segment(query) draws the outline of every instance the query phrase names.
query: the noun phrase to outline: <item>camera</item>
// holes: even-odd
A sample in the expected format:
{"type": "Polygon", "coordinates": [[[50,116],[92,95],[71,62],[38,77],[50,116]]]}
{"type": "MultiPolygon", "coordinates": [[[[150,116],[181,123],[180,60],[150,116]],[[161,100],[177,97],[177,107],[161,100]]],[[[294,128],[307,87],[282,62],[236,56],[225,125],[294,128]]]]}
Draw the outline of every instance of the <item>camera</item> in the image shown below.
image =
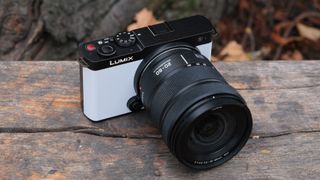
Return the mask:
{"type": "Polygon", "coordinates": [[[120,32],[113,36],[79,44],[79,50],[80,58],[81,96],[83,112],[86,117],[92,121],[101,121],[136,111],[145,110],[150,116],[155,126],[159,128],[163,138],[172,153],[186,166],[196,169],[206,169],[218,166],[229,160],[240,151],[247,141],[250,135],[252,127],[252,119],[250,111],[244,100],[236,90],[230,86],[210,62],[212,45],[212,37],[218,33],[207,18],[198,15],[182,19],[165,22],[127,32],[120,32]]]}

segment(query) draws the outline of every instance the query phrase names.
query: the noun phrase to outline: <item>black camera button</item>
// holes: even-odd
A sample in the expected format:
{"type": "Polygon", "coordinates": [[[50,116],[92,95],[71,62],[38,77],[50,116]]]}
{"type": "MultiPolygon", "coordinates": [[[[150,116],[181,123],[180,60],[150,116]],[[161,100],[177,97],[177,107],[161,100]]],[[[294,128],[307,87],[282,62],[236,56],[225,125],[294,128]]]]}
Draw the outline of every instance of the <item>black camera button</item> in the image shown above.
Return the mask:
{"type": "Polygon", "coordinates": [[[107,42],[113,42],[114,40],[114,38],[112,37],[111,37],[104,38],[104,41],[107,42]]]}
{"type": "Polygon", "coordinates": [[[134,96],[130,98],[127,102],[127,106],[132,112],[136,112],[140,110],[142,110],[143,106],[143,105],[140,98],[138,96],[134,96]]]}
{"type": "Polygon", "coordinates": [[[104,45],[98,48],[98,54],[102,56],[111,56],[115,54],[116,53],[115,48],[110,45],[104,45]]]}

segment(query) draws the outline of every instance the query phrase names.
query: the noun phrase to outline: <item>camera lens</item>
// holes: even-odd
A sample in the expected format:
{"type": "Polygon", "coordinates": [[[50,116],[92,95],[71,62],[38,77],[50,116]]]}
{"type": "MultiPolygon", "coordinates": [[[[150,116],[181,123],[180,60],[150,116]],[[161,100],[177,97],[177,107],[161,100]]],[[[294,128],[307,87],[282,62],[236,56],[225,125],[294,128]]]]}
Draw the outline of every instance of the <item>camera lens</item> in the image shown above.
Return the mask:
{"type": "Polygon", "coordinates": [[[181,162],[187,166],[196,169],[208,169],[222,164],[231,158],[240,151],[247,141],[251,132],[252,124],[252,120],[250,112],[245,102],[238,92],[229,85],[220,74],[212,65],[208,59],[201,54],[197,48],[185,43],[171,43],[152,50],[139,66],[135,75],[135,89],[155,125],[161,130],[162,136],[171,151],[177,158],[181,162]]]}

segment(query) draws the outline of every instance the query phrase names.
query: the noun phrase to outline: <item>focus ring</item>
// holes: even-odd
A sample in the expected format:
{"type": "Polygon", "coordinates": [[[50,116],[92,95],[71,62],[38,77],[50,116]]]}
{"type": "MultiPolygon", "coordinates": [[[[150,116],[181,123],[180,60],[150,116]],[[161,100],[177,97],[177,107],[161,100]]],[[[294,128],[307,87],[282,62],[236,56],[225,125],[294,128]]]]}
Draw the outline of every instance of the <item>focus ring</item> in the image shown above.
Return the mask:
{"type": "Polygon", "coordinates": [[[207,79],[208,75],[210,75],[213,71],[211,67],[196,66],[192,66],[192,67],[185,68],[176,73],[169,78],[168,78],[155,89],[157,89],[154,93],[153,91],[154,96],[149,98],[152,100],[146,102],[147,107],[146,108],[151,110],[151,115],[156,114],[158,115],[154,116],[152,116],[157,118],[158,119],[153,119],[158,123],[156,124],[160,123],[160,118],[162,117],[156,116],[159,115],[159,111],[163,111],[163,110],[166,106],[166,105],[171,98],[176,95],[185,88],[196,82],[201,81],[207,79]],[[196,72],[198,73],[193,73],[196,72]]]}

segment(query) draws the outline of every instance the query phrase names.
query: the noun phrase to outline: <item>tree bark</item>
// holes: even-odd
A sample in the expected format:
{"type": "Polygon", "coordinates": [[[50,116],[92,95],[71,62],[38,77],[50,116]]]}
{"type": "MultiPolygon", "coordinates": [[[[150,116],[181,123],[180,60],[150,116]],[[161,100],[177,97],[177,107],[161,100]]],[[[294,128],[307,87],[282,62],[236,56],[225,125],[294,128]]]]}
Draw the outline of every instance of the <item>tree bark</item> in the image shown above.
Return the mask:
{"type": "Polygon", "coordinates": [[[60,60],[69,58],[76,59],[76,50],[79,42],[106,36],[108,34],[112,34],[125,29],[126,25],[131,22],[136,12],[146,5],[147,0],[140,0],[133,3],[129,0],[97,0],[93,1],[87,0],[70,0],[66,1],[62,0],[0,0],[0,60],[60,60]]]}

